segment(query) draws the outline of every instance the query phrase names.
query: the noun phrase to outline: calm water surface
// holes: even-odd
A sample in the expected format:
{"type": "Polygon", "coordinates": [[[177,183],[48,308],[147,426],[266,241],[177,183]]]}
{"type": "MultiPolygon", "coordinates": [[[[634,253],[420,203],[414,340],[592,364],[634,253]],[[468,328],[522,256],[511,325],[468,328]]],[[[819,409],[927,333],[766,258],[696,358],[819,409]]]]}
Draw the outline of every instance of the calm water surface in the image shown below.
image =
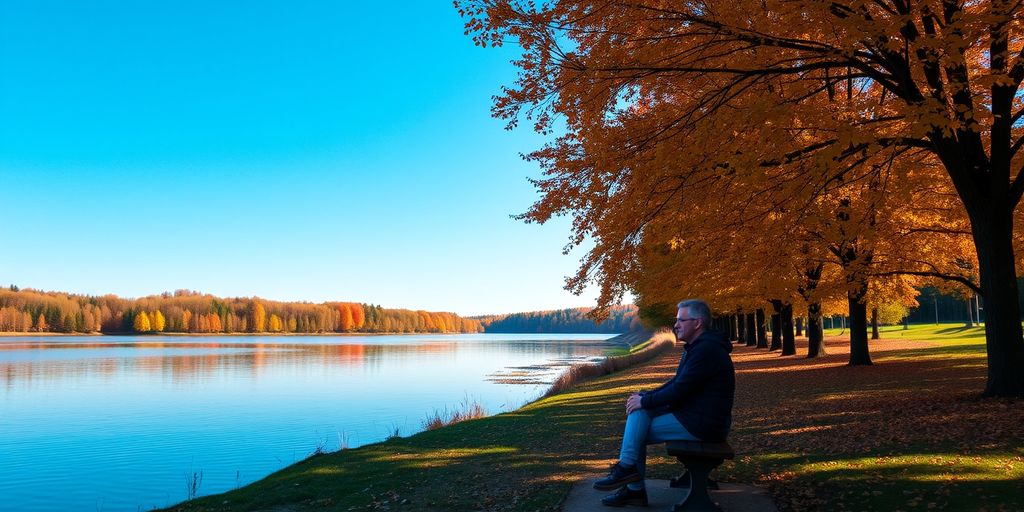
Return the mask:
{"type": "Polygon", "coordinates": [[[469,335],[348,336],[342,337],[36,337],[0,338],[0,511],[136,511],[171,505],[188,497],[188,481],[201,474],[199,495],[220,492],[244,485],[308,456],[316,449],[336,450],[343,445],[354,447],[382,440],[397,429],[404,436],[421,430],[424,417],[436,410],[455,407],[467,398],[483,405],[492,414],[514,409],[540,395],[565,364],[602,355],[608,335],[473,334],[469,335]]]}

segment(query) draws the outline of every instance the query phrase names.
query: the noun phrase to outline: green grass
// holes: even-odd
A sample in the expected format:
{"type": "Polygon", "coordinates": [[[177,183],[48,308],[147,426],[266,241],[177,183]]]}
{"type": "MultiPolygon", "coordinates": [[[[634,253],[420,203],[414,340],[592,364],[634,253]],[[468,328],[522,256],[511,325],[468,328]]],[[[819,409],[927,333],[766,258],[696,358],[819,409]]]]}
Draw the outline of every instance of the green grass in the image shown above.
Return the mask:
{"type": "Polygon", "coordinates": [[[603,355],[607,357],[615,357],[627,355],[638,352],[651,345],[657,340],[653,337],[632,347],[618,347],[605,349],[603,355]]]}
{"type": "MultiPolygon", "coordinates": [[[[834,349],[826,358],[783,357],[750,347],[736,347],[737,397],[731,441],[739,456],[718,469],[719,479],[768,486],[781,510],[1024,510],[1024,418],[1021,401],[979,398],[985,374],[984,331],[950,324],[885,328],[882,341],[872,341],[874,367],[847,367],[845,355],[834,349]]],[[[675,349],[649,363],[582,384],[568,392],[542,399],[519,410],[351,450],[314,456],[239,490],[187,502],[175,510],[254,510],[277,511],[332,510],[557,510],[573,483],[602,472],[617,454],[623,419],[623,400],[630,392],[659,384],[673,374],[680,353],[675,349]]],[[[678,473],[678,465],[652,446],[649,459],[650,477],[665,478],[678,473]]]]}
{"type": "MultiPolygon", "coordinates": [[[[911,324],[906,331],[902,325],[883,326],[879,327],[880,336],[884,338],[906,338],[924,342],[939,343],[945,345],[954,344],[959,341],[966,345],[977,345],[984,351],[984,327],[979,326],[967,328],[961,321],[957,323],[925,324],[911,324]]],[[[849,329],[833,328],[824,330],[825,336],[838,336],[842,333],[847,333],[849,329]]]]}

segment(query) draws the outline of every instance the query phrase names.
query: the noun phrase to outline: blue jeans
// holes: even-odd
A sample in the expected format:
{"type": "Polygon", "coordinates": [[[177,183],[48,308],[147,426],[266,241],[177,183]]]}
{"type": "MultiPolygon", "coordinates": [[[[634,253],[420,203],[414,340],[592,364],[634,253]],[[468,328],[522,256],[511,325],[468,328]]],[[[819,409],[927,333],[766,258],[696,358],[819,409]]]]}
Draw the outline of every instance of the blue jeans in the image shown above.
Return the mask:
{"type": "MultiPolygon", "coordinates": [[[[633,412],[627,417],[619,460],[619,464],[626,466],[635,464],[642,478],[645,474],[646,445],[660,443],[671,440],[700,440],[685,429],[672,412],[651,417],[648,411],[642,409],[633,412]]],[[[642,489],[644,484],[642,479],[639,483],[631,483],[628,487],[634,490],[642,489]]]]}

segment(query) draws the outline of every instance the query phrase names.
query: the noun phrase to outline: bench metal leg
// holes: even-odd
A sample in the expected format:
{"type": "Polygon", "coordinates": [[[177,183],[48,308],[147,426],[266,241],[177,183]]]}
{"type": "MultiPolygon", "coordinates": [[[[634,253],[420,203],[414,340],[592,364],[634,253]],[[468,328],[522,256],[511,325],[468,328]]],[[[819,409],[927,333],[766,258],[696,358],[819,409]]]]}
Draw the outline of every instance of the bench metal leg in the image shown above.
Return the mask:
{"type": "Polygon", "coordinates": [[[722,463],[722,459],[678,457],[680,461],[686,466],[690,482],[690,491],[684,499],[673,507],[673,512],[720,512],[720,508],[712,502],[708,493],[708,476],[711,471],[722,463]]]}
{"type": "MultiPolygon", "coordinates": [[[[688,470],[684,469],[678,476],[674,477],[670,480],[670,488],[689,488],[691,485],[688,470]]],[[[707,486],[709,490],[720,490],[717,480],[708,477],[707,482],[707,486]]]]}

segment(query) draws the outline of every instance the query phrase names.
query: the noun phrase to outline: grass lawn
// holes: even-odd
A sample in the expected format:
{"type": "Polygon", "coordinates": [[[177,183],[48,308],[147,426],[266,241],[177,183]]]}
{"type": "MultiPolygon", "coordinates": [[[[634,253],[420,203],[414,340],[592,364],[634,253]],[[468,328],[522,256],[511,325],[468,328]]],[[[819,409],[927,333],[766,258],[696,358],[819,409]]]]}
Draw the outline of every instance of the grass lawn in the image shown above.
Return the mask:
{"type": "MultiPolygon", "coordinates": [[[[887,328],[871,345],[874,367],[847,367],[847,340],[834,335],[827,338],[828,355],[810,361],[801,355],[786,357],[751,347],[736,347],[737,393],[731,442],[739,456],[718,469],[719,479],[767,485],[781,510],[1024,510],[1024,403],[1018,400],[979,399],[986,375],[983,330],[950,324],[887,328]]],[[[557,510],[573,482],[604,472],[615,459],[624,418],[624,399],[631,391],[656,386],[673,375],[680,352],[675,349],[649,363],[585,383],[570,391],[535,402],[517,411],[350,450],[317,455],[236,491],[194,500],[173,508],[181,511],[258,510],[278,512],[308,510],[557,510]]],[[[666,478],[677,473],[680,468],[655,445],[649,458],[650,476],[666,478]]],[[[807,353],[798,339],[798,354],[807,353]]]]}

